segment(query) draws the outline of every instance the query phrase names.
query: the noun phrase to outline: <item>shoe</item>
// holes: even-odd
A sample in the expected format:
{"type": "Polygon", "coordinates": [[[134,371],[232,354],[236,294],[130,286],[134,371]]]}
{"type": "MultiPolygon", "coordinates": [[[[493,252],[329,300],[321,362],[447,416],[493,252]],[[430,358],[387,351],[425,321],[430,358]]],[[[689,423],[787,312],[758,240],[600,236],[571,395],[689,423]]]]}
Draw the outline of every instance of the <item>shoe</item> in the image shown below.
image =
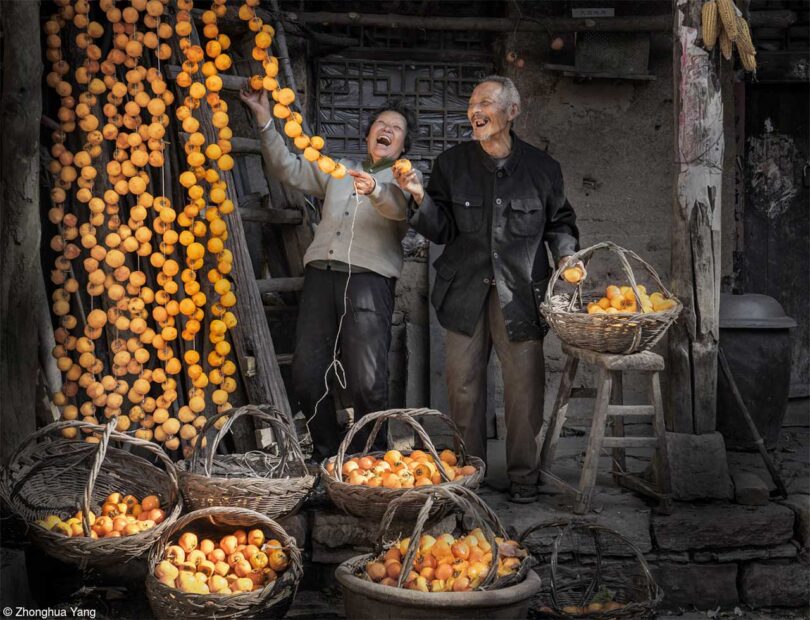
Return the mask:
{"type": "Polygon", "coordinates": [[[509,491],[509,502],[524,504],[532,503],[538,500],[539,496],[536,485],[513,483],[511,483],[509,491]]]}

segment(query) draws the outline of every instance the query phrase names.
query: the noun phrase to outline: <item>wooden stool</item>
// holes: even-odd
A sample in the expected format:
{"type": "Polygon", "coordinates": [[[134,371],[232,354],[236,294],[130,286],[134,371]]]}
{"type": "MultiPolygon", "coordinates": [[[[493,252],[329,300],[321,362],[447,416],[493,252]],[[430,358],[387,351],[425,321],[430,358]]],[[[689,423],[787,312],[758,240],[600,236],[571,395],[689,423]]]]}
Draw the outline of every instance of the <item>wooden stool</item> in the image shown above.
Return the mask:
{"type": "Polygon", "coordinates": [[[660,512],[671,513],[671,491],[662,400],[658,373],[666,368],[661,355],[650,352],[642,352],[628,355],[604,354],[562,344],[562,350],[567,356],[541,457],[541,473],[548,481],[564,491],[575,493],[575,514],[583,514],[589,510],[602,448],[612,448],[613,463],[612,470],[613,478],[618,484],[658,499],[660,512]],[[580,360],[598,367],[598,379],[594,410],[584,464],[577,489],[548,471],[554,459],[557,444],[566,419],[573,382],[580,360]],[[655,482],[651,483],[626,471],[625,448],[651,446],[656,448],[654,462],[655,482]],[[650,405],[622,405],[622,374],[625,370],[645,374],[649,381],[650,405]],[[652,417],[653,437],[629,437],[624,434],[624,417],[652,417]],[[611,419],[615,430],[613,436],[605,436],[605,428],[611,419]]]}

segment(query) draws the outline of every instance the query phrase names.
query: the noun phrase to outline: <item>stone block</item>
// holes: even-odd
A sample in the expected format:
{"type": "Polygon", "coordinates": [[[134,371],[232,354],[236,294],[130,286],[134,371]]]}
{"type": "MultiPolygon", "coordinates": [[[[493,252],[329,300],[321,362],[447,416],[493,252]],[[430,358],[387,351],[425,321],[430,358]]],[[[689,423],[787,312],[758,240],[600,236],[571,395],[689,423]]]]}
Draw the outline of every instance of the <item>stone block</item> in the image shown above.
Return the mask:
{"type": "Polygon", "coordinates": [[[798,547],[792,542],[774,547],[758,548],[744,548],[725,551],[702,551],[694,552],[693,557],[695,562],[739,562],[749,560],[776,559],[787,559],[796,557],[798,554],[798,547]]]}
{"type": "Polygon", "coordinates": [[[689,501],[699,499],[719,499],[724,500],[733,498],[733,489],[727,463],[724,440],[720,433],[708,433],[700,435],[667,432],[666,437],[673,498],[677,500],[689,501]]]}
{"type": "Polygon", "coordinates": [[[795,518],[795,536],[804,549],[810,546],[810,495],[800,494],[789,495],[786,501],[780,502],[789,508],[794,512],[795,518]]]}
{"type": "Polygon", "coordinates": [[[742,566],[740,585],[743,602],[753,607],[801,607],[807,605],[810,588],[810,570],[807,564],[796,562],[771,563],[757,562],[752,562],[742,566]]]}
{"type": "Polygon", "coordinates": [[[652,519],[653,535],[660,549],[677,551],[745,547],[770,546],[788,542],[793,536],[794,515],[789,508],[775,504],[758,507],[739,506],[732,504],[689,505],[678,504],[670,515],[654,515],[652,519]]]}
{"type": "Polygon", "coordinates": [[[769,493],[767,485],[755,474],[752,473],[739,471],[732,474],[732,479],[734,487],[734,494],[735,502],[742,505],[762,506],[769,503],[769,493]]]}
{"type": "Polygon", "coordinates": [[[708,564],[704,565],[692,564],[662,563],[652,567],[653,575],[665,594],[661,604],[663,608],[694,607],[704,610],[732,606],[738,603],[739,599],[736,583],[738,564],[708,564]]]}
{"type": "Polygon", "coordinates": [[[307,544],[308,522],[306,513],[300,512],[294,515],[286,517],[276,520],[286,532],[295,539],[298,548],[305,548],[307,544]]]}

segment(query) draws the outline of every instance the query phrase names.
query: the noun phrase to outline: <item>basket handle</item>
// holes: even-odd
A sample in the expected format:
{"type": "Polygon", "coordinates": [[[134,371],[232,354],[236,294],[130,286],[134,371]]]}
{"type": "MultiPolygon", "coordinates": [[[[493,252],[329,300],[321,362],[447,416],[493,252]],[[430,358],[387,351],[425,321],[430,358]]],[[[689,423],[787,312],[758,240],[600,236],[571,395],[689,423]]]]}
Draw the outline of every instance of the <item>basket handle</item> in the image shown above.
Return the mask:
{"type": "MultiPolygon", "coordinates": [[[[31,434],[22,442],[9,461],[9,471],[25,449],[37,439],[55,432],[70,428],[102,433],[88,480],[82,497],[81,504],[83,530],[86,536],[90,536],[89,509],[96,480],[105,457],[110,440],[118,441],[142,448],[156,456],[164,464],[171,483],[171,490],[170,503],[174,504],[179,497],[179,488],[177,472],[173,463],[165,451],[153,443],[115,430],[119,418],[114,417],[105,425],[97,425],[79,420],[65,421],[58,421],[48,425],[31,434]]],[[[16,494],[19,488],[28,478],[33,470],[29,470],[15,485],[11,495],[16,494]]]]}
{"type": "Polygon", "coordinates": [[[200,438],[193,447],[190,459],[190,471],[197,471],[200,450],[205,450],[206,454],[203,469],[205,476],[210,478],[214,459],[218,446],[237,419],[243,416],[249,416],[267,422],[277,439],[281,460],[281,468],[283,472],[286,467],[288,458],[292,456],[306,471],[306,464],[297,437],[284,418],[282,413],[270,405],[246,405],[241,407],[222,412],[208,418],[200,434],[200,438]],[[203,449],[201,446],[203,437],[207,434],[217,421],[228,415],[226,423],[219,429],[213,439],[210,447],[203,449]]]}
{"type": "MultiPolygon", "coordinates": [[[[569,262],[581,260],[587,265],[594,253],[599,250],[607,249],[618,254],[622,268],[636,297],[636,301],[640,306],[640,297],[633,271],[627,259],[628,256],[642,264],[647,270],[659,288],[669,299],[672,295],[663,283],[655,269],[637,254],[631,250],[623,248],[611,241],[604,241],[581,250],[571,256],[569,262]]],[[[567,267],[567,263],[556,268],[547,285],[545,303],[549,303],[553,295],[553,291],[560,278],[561,273],[567,267]]],[[[569,312],[574,308],[577,298],[582,299],[582,284],[580,283],[569,304],[569,312]]]]}
{"type": "MultiPolygon", "coordinates": [[[[291,555],[288,570],[292,571],[296,582],[300,579],[302,572],[303,558],[295,540],[275,521],[266,515],[246,508],[236,507],[213,506],[196,510],[181,516],[162,533],[156,544],[152,546],[149,552],[149,572],[153,569],[162,558],[166,548],[170,545],[173,537],[192,523],[201,520],[205,520],[212,524],[217,525],[220,520],[222,525],[231,525],[242,526],[239,520],[245,517],[250,517],[251,521],[257,525],[265,527],[270,530],[279,538],[283,548],[291,555]]],[[[277,579],[271,584],[265,586],[275,588],[281,580],[277,579]]]]}
{"type": "MultiPolygon", "coordinates": [[[[421,409],[394,409],[366,414],[350,427],[339,448],[335,460],[334,474],[339,482],[343,482],[342,468],[345,455],[354,437],[363,426],[374,423],[373,427],[366,444],[365,453],[369,452],[374,440],[381,429],[383,422],[387,420],[400,420],[406,423],[415,431],[434,460],[438,464],[442,462],[431,439],[420,423],[416,420],[416,416],[437,416],[450,427],[454,434],[454,438],[460,454],[462,463],[466,463],[467,459],[466,447],[456,425],[450,418],[435,410],[423,408],[421,409]]],[[[443,467],[436,467],[444,482],[450,481],[443,467]]]]}
{"type": "Polygon", "coordinates": [[[505,539],[508,537],[502,523],[491,509],[473,492],[459,484],[452,484],[445,487],[423,487],[411,489],[391,502],[387,508],[382,520],[377,538],[377,554],[382,553],[385,534],[390,526],[399,507],[407,504],[414,496],[425,495],[425,501],[418,515],[410,539],[408,549],[402,561],[402,569],[396,586],[402,589],[406,577],[414,565],[416,554],[422,534],[435,500],[440,497],[448,500],[464,513],[473,515],[475,525],[483,531],[491,548],[492,556],[490,567],[477,589],[484,590],[493,583],[497,576],[499,557],[499,550],[495,537],[496,533],[505,539]]]}

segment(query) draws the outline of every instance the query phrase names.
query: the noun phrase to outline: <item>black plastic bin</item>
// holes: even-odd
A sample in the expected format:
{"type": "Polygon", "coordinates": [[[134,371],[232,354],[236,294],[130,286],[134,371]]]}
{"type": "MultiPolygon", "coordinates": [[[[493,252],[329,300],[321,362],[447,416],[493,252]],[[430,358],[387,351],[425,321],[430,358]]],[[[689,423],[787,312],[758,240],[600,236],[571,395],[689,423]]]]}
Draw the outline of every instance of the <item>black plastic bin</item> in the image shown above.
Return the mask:
{"type": "MultiPolygon", "coordinates": [[[[771,297],[759,294],[732,295],[721,293],[720,312],[720,341],[741,394],[768,449],[774,449],[777,444],[788,401],[791,371],[791,328],[796,327],[796,322],[786,315],[778,301],[771,297]]],[[[723,434],[728,450],[755,450],[753,439],[730,389],[727,379],[718,366],[717,421],[718,430],[723,434]]]]}

